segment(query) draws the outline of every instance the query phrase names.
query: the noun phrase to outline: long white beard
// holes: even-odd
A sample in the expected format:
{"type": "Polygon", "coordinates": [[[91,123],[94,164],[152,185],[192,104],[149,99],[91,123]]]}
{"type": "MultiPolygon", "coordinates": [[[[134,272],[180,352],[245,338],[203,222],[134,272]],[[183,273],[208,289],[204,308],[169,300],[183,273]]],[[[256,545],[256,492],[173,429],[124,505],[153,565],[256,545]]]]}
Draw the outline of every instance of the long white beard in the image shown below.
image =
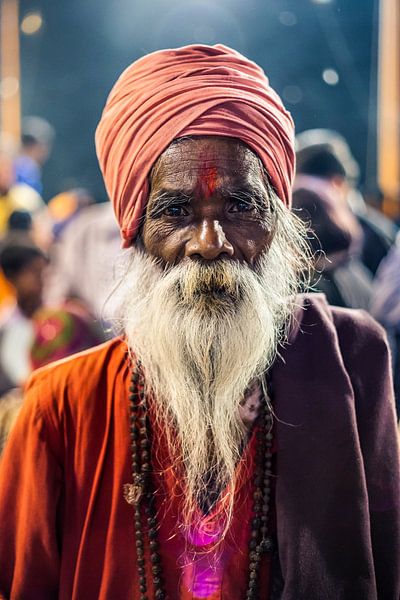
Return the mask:
{"type": "Polygon", "coordinates": [[[275,359],[279,343],[283,341],[293,306],[294,293],[298,287],[297,262],[288,260],[288,254],[279,247],[280,241],[277,235],[268,252],[261,260],[256,271],[236,261],[222,260],[210,265],[190,260],[164,270],[138,249],[133,249],[129,280],[120,312],[129,347],[143,365],[148,386],[153,391],[166,427],[172,459],[184,467],[186,476],[183,520],[188,526],[198,518],[198,508],[204,498],[207,479],[211,476],[214,488],[220,490],[229,484],[223,508],[227,527],[230,521],[236,484],[235,473],[247,431],[239,415],[239,405],[251,383],[262,376],[275,359]]]}

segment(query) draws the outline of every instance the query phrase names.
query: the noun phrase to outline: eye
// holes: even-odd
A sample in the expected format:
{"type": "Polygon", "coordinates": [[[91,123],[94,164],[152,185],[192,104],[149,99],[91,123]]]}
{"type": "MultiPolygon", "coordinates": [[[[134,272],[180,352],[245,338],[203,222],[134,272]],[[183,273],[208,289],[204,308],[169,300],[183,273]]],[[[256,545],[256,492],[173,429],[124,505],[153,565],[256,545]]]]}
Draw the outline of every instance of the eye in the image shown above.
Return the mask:
{"type": "Polygon", "coordinates": [[[177,217],[186,216],[187,212],[183,206],[177,205],[172,205],[164,209],[163,214],[170,217],[177,217]]]}
{"type": "Polygon", "coordinates": [[[255,208],[254,204],[247,202],[243,200],[238,200],[233,203],[231,208],[229,212],[238,213],[252,212],[256,209],[255,208]]]}

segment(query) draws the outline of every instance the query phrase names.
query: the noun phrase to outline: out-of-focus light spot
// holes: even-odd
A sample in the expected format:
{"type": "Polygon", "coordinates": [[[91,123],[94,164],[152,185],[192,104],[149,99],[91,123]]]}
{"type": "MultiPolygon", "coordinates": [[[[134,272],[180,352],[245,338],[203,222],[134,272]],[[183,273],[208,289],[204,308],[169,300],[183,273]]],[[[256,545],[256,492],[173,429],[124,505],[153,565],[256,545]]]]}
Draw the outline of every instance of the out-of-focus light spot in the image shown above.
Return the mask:
{"type": "Polygon", "coordinates": [[[293,12],[289,11],[283,11],[279,13],[279,19],[280,23],[286,26],[294,26],[297,22],[297,18],[295,14],[293,12]]]}
{"type": "Polygon", "coordinates": [[[43,327],[42,328],[42,336],[44,340],[48,342],[53,340],[56,338],[58,331],[57,332],[57,327],[52,323],[45,323],[43,327]]]}
{"type": "Polygon", "coordinates": [[[287,102],[291,104],[297,104],[302,101],[303,95],[302,91],[299,86],[293,85],[288,85],[283,89],[282,93],[283,99],[287,102]]]}
{"type": "Polygon", "coordinates": [[[330,68],[323,70],[322,76],[323,80],[329,85],[334,85],[338,84],[339,80],[339,76],[336,70],[331,68],[330,68]]]}
{"type": "Polygon", "coordinates": [[[332,3],[333,0],[310,0],[315,4],[328,4],[332,3]]]}
{"type": "Polygon", "coordinates": [[[37,12],[33,12],[27,14],[23,19],[21,23],[21,30],[24,34],[29,35],[33,35],[37,33],[41,28],[43,24],[43,20],[41,14],[37,12]]]}
{"type": "Polygon", "coordinates": [[[8,99],[13,97],[18,92],[19,88],[19,80],[14,77],[4,77],[0,82],[0,96],[4,99],[8,99]]]}
{"type": "Polygon", "coordinates": [[[203,43],[209,44],[216,41],[216,33],[213,28],[203,24],[196,27],[193,32],[194,40],[198,43],[203,43]]]}

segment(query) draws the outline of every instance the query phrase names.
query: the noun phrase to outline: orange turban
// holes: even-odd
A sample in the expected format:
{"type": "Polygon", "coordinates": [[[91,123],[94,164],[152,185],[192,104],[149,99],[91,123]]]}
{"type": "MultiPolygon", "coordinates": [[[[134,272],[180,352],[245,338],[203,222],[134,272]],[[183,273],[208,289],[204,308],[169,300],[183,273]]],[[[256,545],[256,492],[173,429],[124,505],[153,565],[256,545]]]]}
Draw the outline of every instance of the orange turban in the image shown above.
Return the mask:
{"type": "Polygon", "coordinates": [[[250,147],[262,160],[277,195],[289,207],[291,202],[291,187],[294,169],[294,126],[291,116],[285,109],[278,95],[272,90],[262,69],[237,52],[225,46],[192,45],[180,48],[154,52],[136,61],[123,72],[110,93],[96,132],[96,150],[108,193],[111,198],[124,242],[124,247],[129,246],[137,233],[140,221],[145,209],[149,191],[148,176],[156,160],[175,138],[190,135],[211,135],[238,138],[250,147]]]}

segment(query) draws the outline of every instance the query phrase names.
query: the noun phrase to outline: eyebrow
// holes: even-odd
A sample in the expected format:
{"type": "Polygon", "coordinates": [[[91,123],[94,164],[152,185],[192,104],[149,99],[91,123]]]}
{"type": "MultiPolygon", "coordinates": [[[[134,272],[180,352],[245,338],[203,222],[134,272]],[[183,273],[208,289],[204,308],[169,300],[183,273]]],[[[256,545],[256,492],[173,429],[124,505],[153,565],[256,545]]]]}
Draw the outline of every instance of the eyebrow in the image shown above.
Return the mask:
{"type": "Polygon", "coordinates": [[[151,197],[151,202],[149,202],[149,216],[154,217],[159,216],[165,209],[173,205],[178,205],[183,206],[189,204],[191,200],[191,196],[181,191],[175,190],[161,190],[151,197]]]}
{"type": "MultiPolygon", "coordinates": [[[[259,210],[265,212],[270,208],[269,195],[267,191],[258,186],[227,187],[223,186],[219,190],[219,194],[223,197],[254,205],[259,210]]],[[[173,205],[177,205],[184,206],[189,204],[193,199],[193,194],[179,190],[161,189],[152,196],[149,205],[149,215],[152,217],[157,217],[167,208],[173,205]]]]}
{"type": "Polygon", "coordinates": [[[259,186],[244,186],[237,188],[223,188],[221,191],[222,195],[228,198],[234,199],[252,204],[260,210],[264,211],[270,209],[270,199],[268,191],[263,189],[259,186]]]}

